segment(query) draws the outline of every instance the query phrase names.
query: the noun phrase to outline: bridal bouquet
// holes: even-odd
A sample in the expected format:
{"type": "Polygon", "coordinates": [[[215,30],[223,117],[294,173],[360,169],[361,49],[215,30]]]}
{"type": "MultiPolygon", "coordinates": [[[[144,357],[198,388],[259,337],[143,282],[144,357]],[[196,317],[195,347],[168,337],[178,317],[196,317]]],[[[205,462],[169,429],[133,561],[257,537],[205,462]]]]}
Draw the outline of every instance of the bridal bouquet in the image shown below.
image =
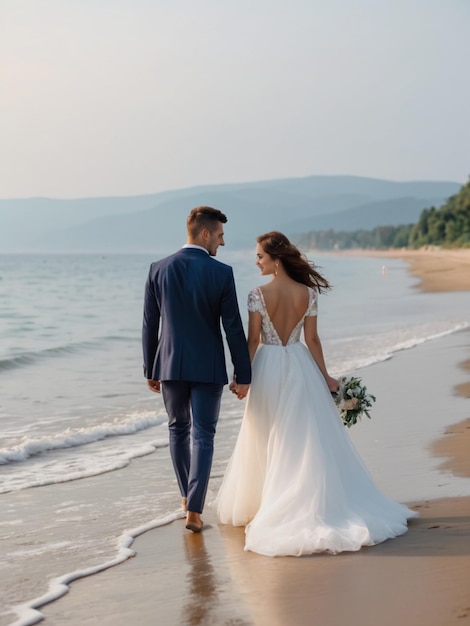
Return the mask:
{"type": "Polygon", "coordinates": [[[339,388],[337,392],[332,394],[334,400],[344,424],[348,428],[357,423],[364,413],[370,419],[370,415],[368,410],[376,400],[375,396],[367,393],[367,387],[361,384],[361,378],[352,377],[348,378],[344,377],[339,377],[339,388]]]}

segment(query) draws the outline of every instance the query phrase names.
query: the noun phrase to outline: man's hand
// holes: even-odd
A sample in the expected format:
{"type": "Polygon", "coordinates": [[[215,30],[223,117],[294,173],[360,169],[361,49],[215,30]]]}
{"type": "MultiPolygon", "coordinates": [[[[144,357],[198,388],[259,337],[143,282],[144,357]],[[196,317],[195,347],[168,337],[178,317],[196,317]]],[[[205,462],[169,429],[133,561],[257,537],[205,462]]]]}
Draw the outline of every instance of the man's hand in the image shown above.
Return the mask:
{"type": "Polygon", "coordinates": [[[148,379],[147,381],[147,385],[150,390],[157,393],[160,393],[161,389],[160,381],[148,379]]]}

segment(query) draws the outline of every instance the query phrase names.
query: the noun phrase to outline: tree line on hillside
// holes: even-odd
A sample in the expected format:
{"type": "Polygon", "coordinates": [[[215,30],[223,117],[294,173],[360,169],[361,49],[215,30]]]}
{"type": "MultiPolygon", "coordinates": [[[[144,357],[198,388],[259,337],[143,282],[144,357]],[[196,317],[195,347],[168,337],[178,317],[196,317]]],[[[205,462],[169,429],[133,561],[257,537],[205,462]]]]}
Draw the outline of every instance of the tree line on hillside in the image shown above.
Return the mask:
{"type": "Polygon", "coordinates": [[[311,249],[332,250],[358,248],[370,248],[379,249],[408,247],[415,248],[426,246],[457,247],[470,247],[470,180],[459,193],[449,198],[446,203],[437,209],[433,207],[423,210],[417,223],[397,226],[380,226],[370,230],[360,230],[349,232],[339,232],[332,229],[320,231],[312,231],[295,237],[296,242],[300,247],[311,249]]]}

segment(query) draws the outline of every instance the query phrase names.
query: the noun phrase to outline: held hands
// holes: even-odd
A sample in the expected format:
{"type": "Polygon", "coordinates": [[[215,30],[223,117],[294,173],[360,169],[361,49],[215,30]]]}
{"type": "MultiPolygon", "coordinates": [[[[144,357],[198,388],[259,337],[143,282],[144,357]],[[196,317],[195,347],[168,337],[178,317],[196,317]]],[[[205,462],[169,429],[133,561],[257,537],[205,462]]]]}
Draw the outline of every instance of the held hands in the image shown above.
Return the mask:
{"type": "Polygon", "coordinates": [[[250,385],[248,384],[239,384],[237,383],[235,377],[231,383],[230,383],[229,387],[230,391],[236,395],[238,399],[242,399],[246,397],[247,396],[250,385]]]}
{"type": "Polygon", "coordinates": [[[147,381],[147,385],[149,389],[153,392],[160,393],[161,389],[160,381],[148,379],[147,381]]]}
{"type": "MultiPolygon", "coordinates": [[[[230,391],[236,395],[238,399],[242,399],[247,396],[250,385],[248,384],[237,384],[236,380],[234,379],[229,386],[230,391]]],[[[159,393],[161,392],[161,385],[160,381],[148,379],[147,384],[148,387],[152,392],[159,393]]]]}

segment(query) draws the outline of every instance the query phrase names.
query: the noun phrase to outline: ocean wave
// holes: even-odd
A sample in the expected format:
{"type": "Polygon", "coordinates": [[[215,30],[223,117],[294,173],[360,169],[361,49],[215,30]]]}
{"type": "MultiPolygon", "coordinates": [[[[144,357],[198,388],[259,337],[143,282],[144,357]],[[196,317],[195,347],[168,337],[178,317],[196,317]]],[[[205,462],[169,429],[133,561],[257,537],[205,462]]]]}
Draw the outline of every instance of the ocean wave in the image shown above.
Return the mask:
{"type": "MultiPolygon", "coordinates": [[[[380,336],[376,336],[381,345],[375,352],[369,350],[368,353],[344,358],[336,358],[330,367],[336,376],[353,372],[357,370],[372,366],[378,363],[386,361],[392,358],[397,353],[406,350],[414,348],[427,342],[470,328],[470,322],[460,322],[448,328],[438,331],[434,330],[422,336],[411,336],[402,340],[388,343],[380,336]]],[[[362,338],[350,338],[357,343],[363,341],[371,341],[371,336],[362,338]]],[[[342,342],[335,342],[338,348],[342,342]]]]}
{"type": "Polygon", "coordinates": [[[144,443],[125,450],[117,449],[105,455],[95,454],[87,456],[83,455],[78,459],[69,458],[52,464],[43,465],[39,471],[37,467],[31,469],[26,466],[23,471],[3,476],[0,485],[0,494],[8,493],[36,487],[40,487],[74,481],[97,476],[125,468],[135,459],[150,455],[157,450],[168,446],[168,438],[144,443]]]}
{"type": "Polygon", "coordinates": [[[30,366],[39,360],[77,354],[87,350],[94,350],[101,347],[108,342],[123,342],[134,341],[135,337],[123,336],[116,336],[101,337],[92,341],[86,341],[33,351],[29,351],[6,358],[0,359],[0,372],[18,368],[30,366]]]}
{"type": "Polygon", "coordinates": [[[117,422],[105,422],[98,425],[85,428],[68,429],[58,434],[32,438],[26,438],[20,443],[10,448],[0,448],[0,464],[6,464],[25,461],[31,457],[45,452],[85,445],[111,437],[129,435],[163,423],[164,418],[153,415],[133,416],[123,421],[117,422]]]}
{"type": "Polygon", "coordinates": [[[31,365],[39,360],[47,358],[76,354],[86,349],[95,348],[96,346],[96,342],[88,342],[83,342],[39,350],[27,352],[4,359],[0,359],[0,371],[13,369],[31,365]]]}

